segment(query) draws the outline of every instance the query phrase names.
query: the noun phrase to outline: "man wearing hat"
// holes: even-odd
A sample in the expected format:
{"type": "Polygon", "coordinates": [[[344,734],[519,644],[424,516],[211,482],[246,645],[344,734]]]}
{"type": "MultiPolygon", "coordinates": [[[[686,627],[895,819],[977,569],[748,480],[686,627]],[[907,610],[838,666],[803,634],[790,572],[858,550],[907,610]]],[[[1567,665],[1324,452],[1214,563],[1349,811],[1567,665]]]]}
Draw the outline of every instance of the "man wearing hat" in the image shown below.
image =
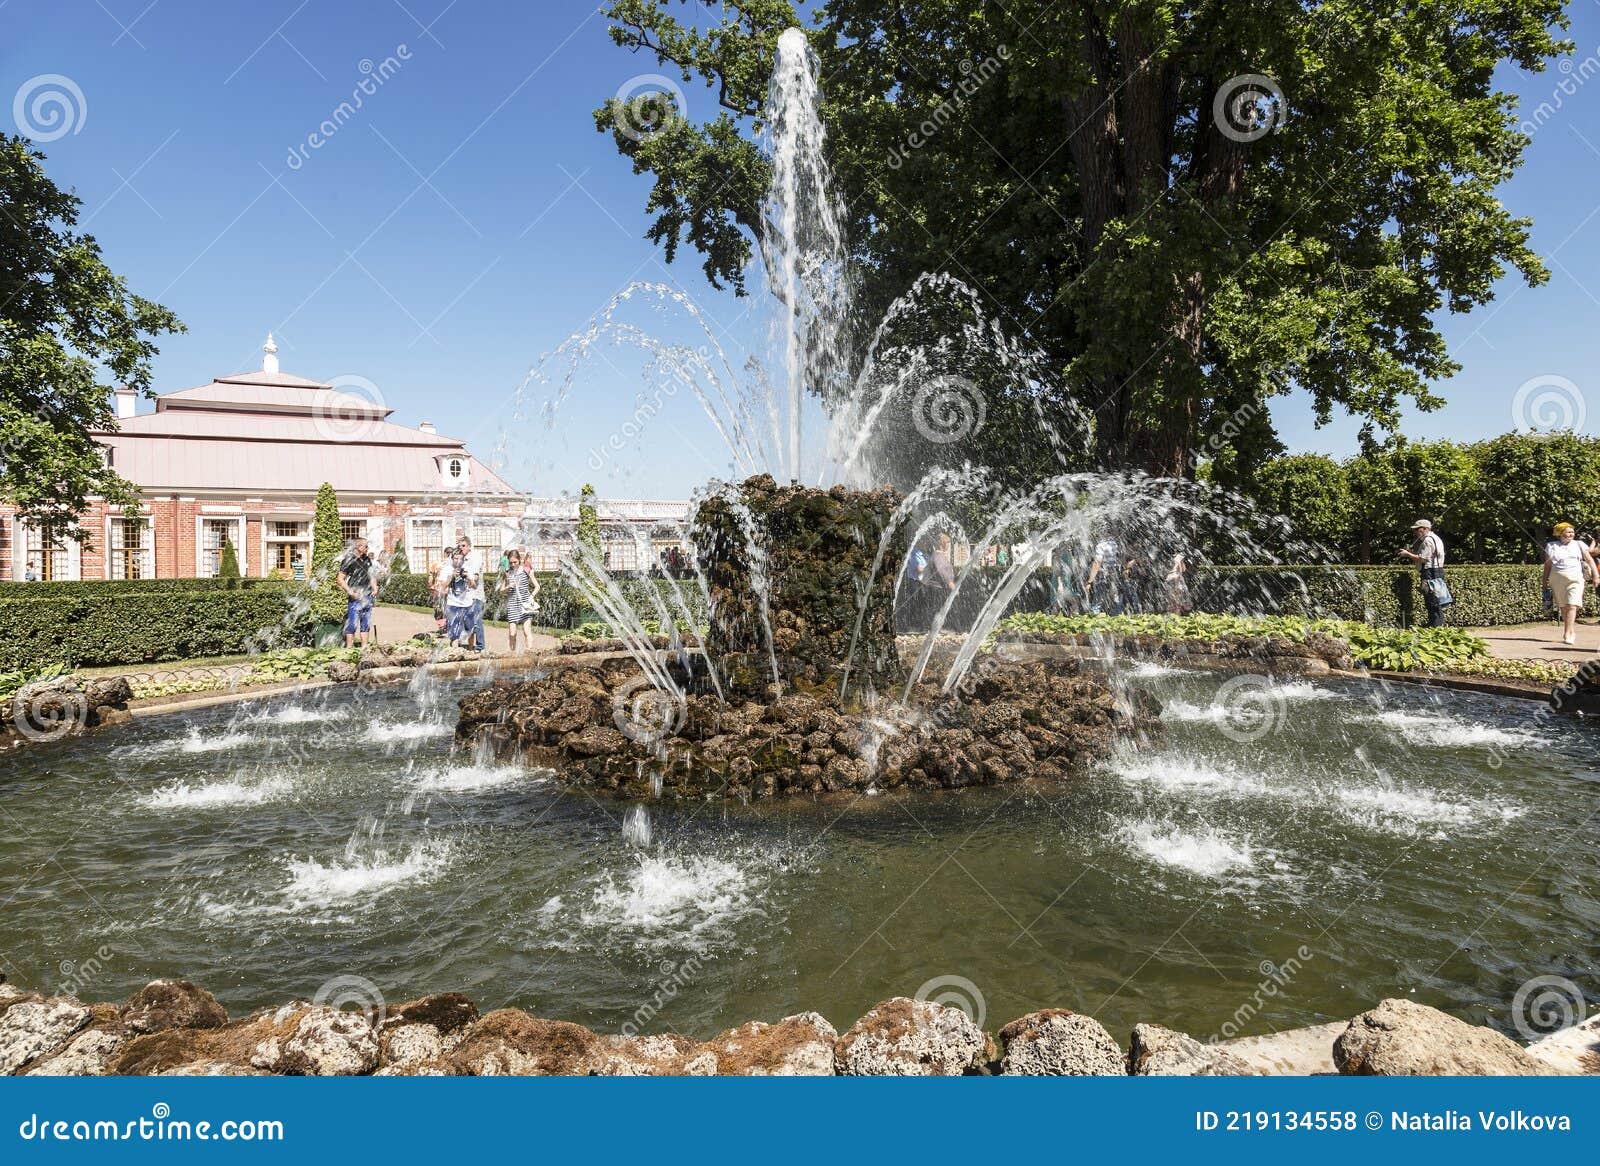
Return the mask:
{"type": "Polygon", "coordinates": [[[1443,541],[1434,531],[1430,520],[1422,518],[1413,523],[1411,531],[1414,541],[1411,549],[1401,549],[1397,555],[1415,562],[1419,567],[1429,627],[1438,627],[1444,624],[1444,607],[1453,602],[1443,581],[1443,571],[1445,560],[1445,547],[1443,541]]]}

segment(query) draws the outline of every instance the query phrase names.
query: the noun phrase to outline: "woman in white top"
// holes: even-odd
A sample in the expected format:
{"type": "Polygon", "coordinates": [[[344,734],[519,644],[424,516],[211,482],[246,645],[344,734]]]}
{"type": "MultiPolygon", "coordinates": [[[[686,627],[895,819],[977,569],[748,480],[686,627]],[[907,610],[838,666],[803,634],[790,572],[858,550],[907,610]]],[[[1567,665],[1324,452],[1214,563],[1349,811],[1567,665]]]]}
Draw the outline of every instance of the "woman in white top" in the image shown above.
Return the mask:
{"type": "Polygon", "coordinates": [[[1545,547],[1544,584],[1563,619],[1563,643],[1573,646],[1576,638],[1576,619],[1582,607],[1585,580],[1597,569],[1592,548],[1575,537],[1575,529],[1570,523],[1561,523],[1552,529],[1554,537],[1545,547]]]}

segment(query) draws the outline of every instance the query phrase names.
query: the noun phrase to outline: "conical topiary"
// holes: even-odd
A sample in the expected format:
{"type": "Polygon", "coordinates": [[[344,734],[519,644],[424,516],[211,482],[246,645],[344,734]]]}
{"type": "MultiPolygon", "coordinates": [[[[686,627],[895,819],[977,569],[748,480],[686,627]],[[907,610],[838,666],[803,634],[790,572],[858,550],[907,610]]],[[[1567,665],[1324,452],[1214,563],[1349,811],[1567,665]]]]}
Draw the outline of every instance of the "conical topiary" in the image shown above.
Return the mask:
{"type": "Polygon", "coordinates": [[[224,541],[221,551],[218,572],[218,578],[229,580],[237,580],[241,578],[241,572],[236,550],[229,536],[224,541]]]}

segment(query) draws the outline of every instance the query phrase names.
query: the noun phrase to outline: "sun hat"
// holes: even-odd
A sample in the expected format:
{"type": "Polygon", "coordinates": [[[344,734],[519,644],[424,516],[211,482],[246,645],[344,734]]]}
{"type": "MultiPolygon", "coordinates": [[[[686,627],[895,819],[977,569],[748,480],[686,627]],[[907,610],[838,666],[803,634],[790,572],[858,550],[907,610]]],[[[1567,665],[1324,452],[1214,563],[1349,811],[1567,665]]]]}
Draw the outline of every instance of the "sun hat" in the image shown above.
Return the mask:
{"type": "Polygon", "coordinates": [[[1430,520],[1423,518],[1417,520],[1412,524],[1410,529],[1414,530],[1418,529],[1431,530],[1433,525],[1430,520]]]}
{"type": "Polygon", "coordinates": [[[1564,532],[1568,532],[1576,534],[1576,528],[1570,523],[1562,522],[1555,525],[1552,529],[1552,534],[1558,537],[1564,532]]]}

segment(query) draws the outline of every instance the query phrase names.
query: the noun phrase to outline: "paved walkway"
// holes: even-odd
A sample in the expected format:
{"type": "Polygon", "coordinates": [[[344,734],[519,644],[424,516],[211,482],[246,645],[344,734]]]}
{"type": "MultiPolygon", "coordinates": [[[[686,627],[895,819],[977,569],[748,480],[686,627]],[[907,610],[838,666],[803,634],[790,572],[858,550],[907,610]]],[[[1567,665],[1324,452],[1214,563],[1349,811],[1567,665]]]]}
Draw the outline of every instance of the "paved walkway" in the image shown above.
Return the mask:
{"type": "MultiPolygon", "coordinates": [[[[420,633],[432,634],[437,628],[432,614],[383,605],[379,605],[374,612],[379,642],[394,643],[408,640],[420,633]]],[[[507,645],[508,633],[507,629],[492,627],[486,629],[491,651],[504,651],[507,645]]],[[[535,633],[532,637],[533,650],[537,652],[554,651],[561,641],[555,637],[535,633]]]]}
{"type": "Polygon", "coordinates": [[[1470,630],[1487,642],[1491,656],[1500,659],[1577,663],[1593,658],[1600,645],[1600,626],[1579,621],[1576,646],[1566,646],[1561,639],[1561,625],[1555,622],[1530,624],[1509,627],[1475,628],[1470,630]]]}

